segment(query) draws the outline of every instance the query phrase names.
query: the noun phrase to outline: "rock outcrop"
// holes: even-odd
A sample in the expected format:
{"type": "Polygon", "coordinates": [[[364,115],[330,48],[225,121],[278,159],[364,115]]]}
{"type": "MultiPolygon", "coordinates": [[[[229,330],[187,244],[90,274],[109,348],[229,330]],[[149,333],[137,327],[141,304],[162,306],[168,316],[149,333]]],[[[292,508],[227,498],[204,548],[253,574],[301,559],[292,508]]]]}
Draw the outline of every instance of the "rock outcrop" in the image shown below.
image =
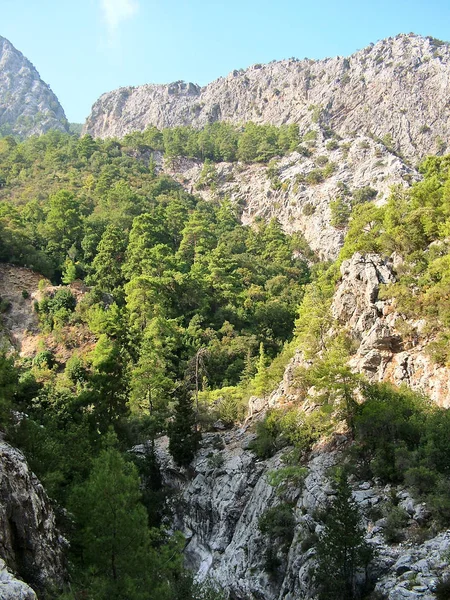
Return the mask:
{"type": "Polygon", "coordinates": [[[395,281],[394,259],[387,261],[374,254],[365,255],[355,254],[351,259],[344,262],[341,267],[342,278],[335,294],[332,309],[333,315],[359,343],[356,354],[351,359],[350,364],[355,371],[362,373],[371,381],[388,381],[397,385],[405,384],[411,388],[427,395],[437,404],[444,407],[450,407],[450,370],[435,363],[426,351],[431,339],[421,334],[425,324],[424,320],[408,321],[396,310],[394,300],[378,300],[378,294],[381,286],[395,281]],[[407,337],[401,332],[408,330],[407,337]]]}
{"type": "Polygon", "coordinates": [[[434,39],[409,34],[383,40],[360,51],[347,58],[339,57],[315,61],[291,59],[262,65],[255,65],[245,70],[234,71],[202,88],[191,83],[178,82],[166,85],[146,85],[138,87],[125,87],[102,95],[94,105],[85,125],[86,132],[98,137],[122,136],[134,130],[142,130],[151,124],[161,128],[182,125],[202,126],[217,121],[271,123],[275,124],[298,123],[302,134],[309,130],[314,121],[345,136],[353,132],[385,138],[406,156],[415,160],[429,153],[443,152],[450,140],[450,106],[448,101],[450,74],[450,50],[447,44],[434,39]]]}
{"type": "Polygon", "coordinates": [[[0,598],[3,600],[37,600],[35,592],[25,583],[17,579],[6,566],[5,562],[0,559],[0,598]]]}
{"type": "MultiPolygon", "coordinates": [[[[57,530],[54,511],[41,483],[30,470],[22,453],[5,442],[0,440],[0,558],[4,560],[8,567],[38,591],[50,585],[61,585],[64,581],[66,573],[64,556],[67,543],[57,530]]],[[[9,580],[3,567],[0,576],[0,597],[3,598],[1,584],[9,580]]],[[[23,596],[17,595],[16,598],[33,598],[23,585],[23,596]]],[[[18,582],[17,589],[21,588],[18,582]]]]}
{"type": "Polygon", "coordinates": [[[4,337],[7,343],[17,350],[25,350],[30,343],[32,337],[39,332],[37,313],[33,310],[33,304],[39,297],[38,286],[42,276],[26,268],[3,263],[0,267],[0,298],[4,304],[4,309],[0,319],[0,343],[4,337]]]}
{"type": "Polygon", "coordinates": [[[23,137],[35,134],[41,134],[53,129],[68,131],[68,124],[63,110],[57,98],[46,83],[42,81],[35,67],[6,39],[0,36],[0,131],[2,135],[12,134],[23,137]]]}
{"type": "MultiPolygon", "coordinates": [[[[248,447],[255,435],[243,428],[204,436],[201,449],[192,465],[194,477],[190,479],[172,463],[165,440],[159,441],[158,454],[167,484],[179,492],[174,502],[176,527],[182,530],[188,541],[185,552],[188,566],[196,572],[199,579],[210,578],[223,586],[234,600],[292,600],[314,598],[315,590],[312,573],[315,563],[314,541],[323,529],[318,515],[333,497],[329,469],[339,462],[341,452],[347,443],[345,436],[337,436],[331,445],[315,448],[305,465],[306,473],[302,486],[290,486],[284,500],[269,482],[271,472],[283,465],[283,451],[268,460],[259,460],[248,447]],[[266,551],[271,542],[259,529],[259,518],[285,500],[293,507],[294,525],[292,541],[287,548],[274,545],[279,566],[270,573],[266,551]]],[[[418,503],[404,490],[396,490],[401,505],[409,516],[409,539],[401,544],[389,545],[384,541],[382,507],[388,505],[392,496],[391,487],[381,487],[374,482],[352,480],[353,495],[363,514],[367,540],[376,550],[376,557],[369,569],[370,575],[377,579],[376,589],[390,600],[399,600],[405,598],[431,600],[437,581],[449,568],[450,532],[445,532],[426,542],[415,541],[414,533],[427,518],[423,505],[418,503]]]]}
{"type": "Polygon", "coordinates": [[[342,246],[346,229],[345,225],[334,222],[331,206],[339,197],[349,208],[359,189],[372,189],[377,204],[383,204],[389,195],[392,185],[406,186],[420,178],[418,172],[406,164],[382,144],[364,136],[347,137],[332,146],[317,129],[317,140],[309,148],[310,156],[306,157],[296,152],[272,162],[270,166],[260,164],[220,163],[214,166],[215,176],[213,185],[206,186],[201,183],[203,164],[199,161],[183,158],[163,161],[161,155],[156,156],[160,167],[180,182],[186,189],[193,190],[206,199],[225,197],[242,207],[241,219],[244,224],[251,224],[257,217],[268,221],[276,217],[288,234],[301,231],[312,250],[323,260],[334,260],[342,246]],[[321,174],[328,165],[330,174],[322,178],[321,174]],[[313,174],[319,174],[318,180],[314,181],[313,174]]]}

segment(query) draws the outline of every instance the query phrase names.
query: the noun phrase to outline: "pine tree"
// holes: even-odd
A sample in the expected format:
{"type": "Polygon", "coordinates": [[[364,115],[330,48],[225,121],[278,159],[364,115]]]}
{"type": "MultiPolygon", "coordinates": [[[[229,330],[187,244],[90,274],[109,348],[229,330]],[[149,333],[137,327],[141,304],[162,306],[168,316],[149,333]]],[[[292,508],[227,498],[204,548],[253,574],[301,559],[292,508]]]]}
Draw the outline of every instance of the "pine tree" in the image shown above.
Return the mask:
{"type": "Polygon", "coordinates": [[[136,468],[132,463],[126,463],[119,452],[113,448],[107,448],[95,461],[89,479],[75,491],[72,500],[72,507],[80,528],[79,541],[83,554],[83,561],[96,575],[96,587],[102,587],[101,597],[114,597],[118,590],[126,588],[130,578],[134,579],[142,576],[139,562],[145,568],[145,555],[149,548],[150,539],[147,524],[147,515],[144,507],[140,502],[139,480],[136,468]]]}
{"type": "Polygon", "coordinates": [[[178,391],[178,402],[175,411],[175,417],[169,428],[169,450],[176,463],[180,466],[188,466],[193,459],[199,443],[200,435],[197,429],[196,424],[195,412],[191,398],[186,386],[181,386],[178,391]]]}
{"type": "Polygon", "coordinates": [[[317,567],[315,574],[315,579],[319,589],[318,600],[352,600],[359,597],[356,579],[357,574],[361,569],[365,569],[373,556],[373,548],[365,541],[364,530],[361,524],[361,517],[359,509],[352,497],[351,488],[344,474],[340,474],[336,484],[336,496],[327,511],[325,527],[316,548],[317,567]]]}

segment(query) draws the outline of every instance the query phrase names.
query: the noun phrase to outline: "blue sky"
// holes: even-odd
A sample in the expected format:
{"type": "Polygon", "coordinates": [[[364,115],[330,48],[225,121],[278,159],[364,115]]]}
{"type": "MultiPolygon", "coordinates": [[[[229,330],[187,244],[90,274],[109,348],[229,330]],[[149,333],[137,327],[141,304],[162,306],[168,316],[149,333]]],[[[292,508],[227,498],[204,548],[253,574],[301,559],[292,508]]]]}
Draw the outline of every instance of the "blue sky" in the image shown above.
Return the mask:
{"type": "Polygon", "coordinates": [[[346,55],[382,38],[409,32],[450,40],[450,2],[446,0],[372,1],[341,0],[337,3],[330,0],[223,0],[219,2],[199,0],[15,0],[1,0],[0,34],[10,40],[35,66],[57,95],[70,121],[82,123],[90,111],[91,105],[102,93],[121,86],[169,82],[182,79],[203,85],[233,70],[261,62],[292,57],[322,58],[327,56],[346,55]]]}

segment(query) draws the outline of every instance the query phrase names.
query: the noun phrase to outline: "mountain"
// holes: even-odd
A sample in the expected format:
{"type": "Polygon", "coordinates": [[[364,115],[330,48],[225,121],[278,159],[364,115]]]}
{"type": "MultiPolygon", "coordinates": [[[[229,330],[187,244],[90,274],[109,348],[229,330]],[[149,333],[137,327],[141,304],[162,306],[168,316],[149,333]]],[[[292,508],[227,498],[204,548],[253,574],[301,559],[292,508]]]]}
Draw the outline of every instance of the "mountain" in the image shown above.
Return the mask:
{"type": "Polygon", "coordinates": [[[266,65],[256,64],[244,70],[237,70],[203,87],[191,83],[177,82],[166,85],[149,85],[121,88],[102,95],[94,105],[85,125],[85,131],[97,137],[122,136],[134,130],[142,130],[151,124],[159,128],[187,125],[198,127],[217,121],[270,123],[275,124],[298,123],[303,134],[316,122],[344,136],[355,132],[393,140],[394,146],[407,157],[416,159],[430,153],[443,152],[450,138],[449,104],[450,50],[448,44],[432,38],[402,34],[371,45],[347,58],[341,57],[314,61],[309,59],[274,61],[266,65]]]}
{"type": "Polygon", "coordinates": [[[6,39],[0,36],[0,133],[4,135],[11,134],[23,137],[35,134],[41,134],[51,129],[67,131],[68,125],[64,111],[57,98],[46,83],[42,81],[37,71],[30,61],[6,39]]]}

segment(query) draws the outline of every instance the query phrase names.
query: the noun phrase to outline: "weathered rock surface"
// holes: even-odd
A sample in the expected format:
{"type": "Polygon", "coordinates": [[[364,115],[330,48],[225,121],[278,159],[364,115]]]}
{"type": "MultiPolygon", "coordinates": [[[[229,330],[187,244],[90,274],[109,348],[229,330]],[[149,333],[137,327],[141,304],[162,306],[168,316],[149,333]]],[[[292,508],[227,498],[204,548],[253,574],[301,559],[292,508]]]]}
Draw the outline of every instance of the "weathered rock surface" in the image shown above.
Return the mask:
{"type": "Polygon", "coordinates": [[[292,59],[261,65],[254,65],[245,70],[234,71],[202,88],[192,83],[178,82],[166,85],[146,85],[138,87],[125,87],[102,95],[94,105],[85,125],[85,131],[99,137],[122,136],[134,130],[142,130],[151,124],[161,128],[182,125],[203,126],[207,123],[218,121],[273,123],[299,123],[302,133],[311,128],[312,121],[318,122],[344,136],[352,132],[382,137],[389,134],[397,147],[407,157],[416,159],[429,153],[441,152],[450,140],[449,102],[450,50],[448,45],[433,39],[409,34],[383,40],[360,51],[347,58],[339,57],[317,61],[292,59]]]}
{"type": "MultiPolygon", "coordinates": [[[[289,488],[286,497],[294,508],[295,528],[292,542],[286,552],[279,548],[277,554],[281,564],[275,577],[267,573],[265,553],[270,542],[259,530],[258,521],[265,511],[284,501],[269,483],[268,474],[283,465],[282,452],[267,460],[259,460],[248,448],[254,434],[243,428],[204,436],[201,448],[192,466],[195,475],[191,479],[177,469],[168,454],[166,440],[159,440],[158,453],[167,484],[179,492],[174,501],[176,526],[186,535],[188,542],[185,552],[187,563],[201,579],[210,577],[222,585],[234,600],[292,600],[313,598],[315,592],[310,570],[314,567],[314,536],[319,535],[323,527],[317,517],[318,512],[326,507],[333,493],[328,470],[339,461],[341,451],[347,442],[345,436],[338,436],[330,446],[316,448],[306,464],[307,471],[303,486],[289,488]]],[[[391,600],[406,598],[430,599],[438,578],[448,570],[448,551],[450,547],[450,532],[444,532],[422,544],[411,540],[398,545],[386,545],[383,536],[383,520],[376,516],[391,497],[391,487],[382,488],[371,481],[352,481],[353,495],[362,510],[368,540],[377,551],[377,557],[370,568],[370,574],[378,579],[377,588],[391,600]]],[[[408,529],[414,531],[422,523],[423,509],[406,491],[397,490],[401,503],[408,511],[411,517],[408,529]]]]}
{"type": "Polygon", "coordinates": [[[296,152],[280,159],[270,166],[276,173],[276,186],[267,165],[234,163],[219,163],[214,167],[216,175],[213,186],[207,187],[200,184],[203,165],[201,161],[182,158],[163,162],[161,155],[156,157],[161,169],[167,172],[189,190],[193,190],[206,199],[225,196],[243,208],[241,217],[243,224],[250,224],[258,217],[267,221],[276,217],[287,233],[301,232],[313,251],[323,260],[335,260],[343,242],[346,227],[334,226],[330,203],[341,197],[350,204],[352,194],[363,188],[370,188],[377,193],[375,200],[376,204],[383,204],[387,198],[393,185],[408,186],[410,182],[419,179],[419,174],[381,144],[365,136],[349,137],[330,147],[321,132],[317,130],[317,140],[309,149],[312,156],[306,157],[296,152]],[[321,170],[321,166],[334,165],[334,171],[322,181],[308,183],[310,174],[321,170]]]}
{"type": "MultiPolygon", "coordinates": [[[[65,576],[65,566],[64,553],[67,543],[57,530],[55,516],[49,500],[41,484],[29,468],[22,453],[5,442],[0,440],[0,556],[9,568],[38,590],[44,589],[48,584],[59,585],[63,583],[65,576]]],[[[6,575],[0,575],[0,582],[8,579],[6,575]]],[[[29,595],[23,595],[24,599],[33,598],[29,595]]],[[[0,598],[2,598],[2,588],[0,584],[0,598]]],[[[18,594],[17,598],[23,598],[18,594]]]]}
{"type": "Polygon", "coordinates": [[[431,340],[420,334],[424,325],[423,321],[406,321],[404,317],[396,311],[394,302],[390,300],[378,300],[379,286],[396,281],[393,259],[387,261],[376,255],[371,254],[364,256],[356,253],[351,259],[344,262],[341,267],[342,278],[334,297],[332,309],[334,317],[342,324],[359,343],[358,350],[349,363],[355,371],[363,373],[372,381],[389,381],[397,385],[406,384],[411,388],[427,395],[440,406],[450,407],[450,370],[435,363],[427,353],[427,346],[431,340]],[[404,339],[401,332],[406,326],[409,330],[408,338],[404,339]]]}
{"type": "Polygon", "coordinates": [[[68,131],[68,124],[64,112],[57,98],[47,84],[43,82],[34,66],[6,39],[0,36],[0,131],[3,135],[12,134],[24,137],[35,134],[41,134],[51,129],[68,131]]]}
{"type": "Polygon", "coordinates": [[[28,585],[14,577],[14,576],[6,566],[5,562],[0,559],[0,600],[37,600],[36,594],[28,585]]]}

